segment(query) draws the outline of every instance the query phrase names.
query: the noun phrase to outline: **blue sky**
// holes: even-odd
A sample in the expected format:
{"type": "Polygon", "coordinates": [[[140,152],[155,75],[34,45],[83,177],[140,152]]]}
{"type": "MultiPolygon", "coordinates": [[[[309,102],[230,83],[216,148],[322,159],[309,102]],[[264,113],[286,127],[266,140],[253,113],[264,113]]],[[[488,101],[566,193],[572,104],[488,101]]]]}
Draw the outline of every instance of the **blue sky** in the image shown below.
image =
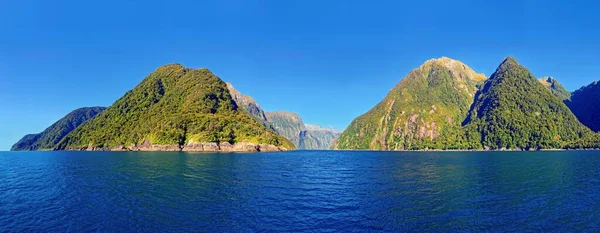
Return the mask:
{"type": "Polygon", "coordinates": [[[343,129],[355,118],[375,105],[411,70],[430,58],[446,56],[463,61],[477,71],[490,75],[503,58],[509,55],[514,56],[537,76],[554,76],[571,91],[600,78],[600,13],[600,4],[592,1],[384,1],[251,1],[231,0],[209,1],[59,1],[21,0],[0,2],[0,109],[0,150],[6,150],[24,134],[39,132],[75,108],[87,106],[108,106],[160,65],[177,62],[192,68],[208,68],[242,92],[255,98],[266,111],[285,110],[299,113],[305,122],[343,129]]]}

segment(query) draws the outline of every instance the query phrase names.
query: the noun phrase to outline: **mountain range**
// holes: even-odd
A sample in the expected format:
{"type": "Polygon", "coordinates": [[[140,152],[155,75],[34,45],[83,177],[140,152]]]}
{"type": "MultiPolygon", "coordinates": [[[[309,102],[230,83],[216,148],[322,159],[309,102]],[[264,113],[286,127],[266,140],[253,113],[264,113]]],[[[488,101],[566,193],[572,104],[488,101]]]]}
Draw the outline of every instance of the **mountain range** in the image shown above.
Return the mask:
{"type": "Polygon", "coordinates": [[[334,149],[403,150],[438,149],[446,150],[450,149],[523,150],[583,148],[598,148],[599,136],[593,132],[600,128],[599,115],[594,114],[600,102],[597,93],[597,82],[582,88],[571,94],[555,78],[547,77],[537,79],[513,57],[507,57],[489,78],[477,73],[461,62],[445,57],[430,60],[408,74],[379,104],[353,121],[334,144],[334,149]]]}
{"type": "Polygon", "coordinates": [[[273,130],[277,133],[287,138],[299,149],[321,149],[319,150],[329,149],[334,139],[338,137],[342,133],[334,129],[326,128],[316,125],[311,125],[305,124],[300,116],[296,113],[282,111],[272,112],[265,112],[252,97],[243,94],[234,88],[232,84],[226,83],[229,90],[232,95],[235,102],[252,117],[273,130]]]}
{"type": "Polygon", "coordinates": [[[412,71],[395,86],[380,103],[356,119],[342,132],[320,126],[305,124],[299,114],[283,111],[265,112],[254,99],[237,91],[231,83],[226,83],[207,69],[190,69],[175,63],[158,68],[108,108],[101,107],[81,108],[70,113],[40,133],[25,135],[10,150],[123,150],[146,151],[276,151],[298,149],[403,150],[524,150],[598,148],[600,143],[600,111],[600,84],[596,82],[570,93],[553,77],[537,78],[513,57],[506,57],[489,78],[457,60],[443,57],[429,60],[412,71]]]}
{"type": "Polygon", "coordinates": [[[299,124],[297,129],[290,125],[282,124],[282,118],[267,119],[267,115],[251,97],[242,94],[213,74],[207,69],[188,69],[176,63],[158,68],[133,89],[127,93],[108,108],[100,107],[78,109],[70,113],[39,134],[26,135],[13,146],[10,150],[88,150],[199,151],[273,151],[295,149],[327,149],[340,132],[316,126],[306,127],[299,116],[291,120],[298,120],[299,124]]]}

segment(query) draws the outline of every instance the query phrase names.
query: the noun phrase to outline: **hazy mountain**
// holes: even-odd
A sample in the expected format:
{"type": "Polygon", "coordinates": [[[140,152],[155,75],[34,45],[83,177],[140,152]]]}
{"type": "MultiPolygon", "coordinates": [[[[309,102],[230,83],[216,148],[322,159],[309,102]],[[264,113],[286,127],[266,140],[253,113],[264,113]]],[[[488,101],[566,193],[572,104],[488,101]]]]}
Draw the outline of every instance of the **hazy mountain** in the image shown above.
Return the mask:
{"type": "Polygon", "coordinates": [[[254,99],[241,93],[228,83],[229,90],[232,94],[234,101],[243,109],[256,119],[262,121],[265,125],[269,127],[279,134],[287,138],[299,149],[329,149],[333,140],[338,137],[341,132],[333,129],[325,128],[320,126],[304,124],[302,119],[298,114],[283,111],[277,112],[264,112],[256,102],[254,99]]]}

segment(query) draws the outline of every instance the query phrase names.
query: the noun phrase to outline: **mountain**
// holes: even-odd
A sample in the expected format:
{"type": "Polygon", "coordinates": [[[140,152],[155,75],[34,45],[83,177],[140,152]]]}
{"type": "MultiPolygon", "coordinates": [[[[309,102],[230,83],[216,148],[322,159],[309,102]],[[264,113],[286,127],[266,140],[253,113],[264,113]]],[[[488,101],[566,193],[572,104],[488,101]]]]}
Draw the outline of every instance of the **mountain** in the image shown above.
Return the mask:
{"type": "Polygon", "coordinates": [[[267,112],[266,114],[267,120],[271,125],[276,132],[281,135],[287,138],[296,145],[299,145],[300,139],[300,132],[304,130],[305,128],[304,124],[301,117],[297,113],[293,113],[281,111],[276,112],[267,112]]]}
{"type": "Polygon", "coordinates": [[[305,130],[300,132],[300,139],[299,143],[298,148],[303,149],[318,149],[325,150],[330,148],[336,138],[338,138],[341,132],[330,128],[326,128],[316,125],[305,124],[305,130]]]}
{"type": "Polygon", "coordinates": [[[554,78],[552,77],[543,77],[538,79],[539,82],[544,86],[551,91],[552,95],[553,94],[563,101],[571,98],[571,93],[554,78]]]}
{"type": "Polygon", "coordinates": [[[329,149],[333,140],[339,136],[340,132],[336,130],[313,125],[304,124],[302,119],[298,114],[280,111],[281,112],[264,112],[256,102],[254,99],[241,93],[237,90],[229,83],[226,84],[232,96],[234,101],[244,110],[250,115],[268,127],[272,129],[277,133],[287,138],[299,149],[329,149]]]}
{"type": "Polygon", "coordinates": [[[260,107],[252,97],[244,95],[234,88],[231,83],[226,83],[228,89],[233,99],[237,105],[245,111],[251,116],[257,120],[262,123],[267,122],[267,118],[264,111],[260,107]]]}
{"type": "Polygon", "coordinates": [[[461,123],[467,115],[479,85],[486,80],[485,75],[477,73],[462,62],[445,57],[441,58],[428,60],[418,68],[413,70],[394,87],[382,101],[366,113],[353,120],[349,127],[343,132],[336,142],[335,149],[361,149],[384,150],[421,149],[430,148],[451,149],[463,143],[461,123]]]}
{"type": "Polygon", "coordinates": [[[571,98],[567,103],[567,104],[571,110],[581,122],[595,132],[600,131],[600,82],[596,81],[573,92],[571,98]]]}
{"type": "Polygon", "coordinates": [[[281,112],[268,112],[266,113],[268,121],[276,132],[292,141],[296,145],[298,149],[314,149],[325,150],[330,148],[334,139],[336,139],[342,133],[336,130],[315,125],[304,124],[302,119],[298,114],[280,111],[281,112]]]}
{"type": "Polygon", "coordinates": [[[133,89],[129,91],[103,112],[66,136],[55,148],[61,150],[132,150],[207,151],[269,151],[294,149],[295,147],[290,141],[268,129],[239,108],[233,99],[225,83],[207,69],[188,69],[176,63],[158,68],[133,89]]]}
{"type": "Polygon", "coordinates": [[[60,141],[64,137],[79,126],[106,109],[105,107],[86,107],[74,110],[53,124],[42,132],[37,134],[30,134],[25,136],[12,146],[11,151],[33,150],[49,150],[54,148],[60,141]]]}
{"type": "Polygon", "coordinates": [[[508,57],[500,65],[477,94],[472,108],[465,122],[466,132],[471,132],[475,135],[479,134],[481,143],[484,148],[497,149],[507,148],[512,149],[531,149],[562,148],[574,143],[589,135],[591,131],[581,124],[565,104],[556,96],[547,90],[527,69],[522,66],[512,57],[508,57]]]}

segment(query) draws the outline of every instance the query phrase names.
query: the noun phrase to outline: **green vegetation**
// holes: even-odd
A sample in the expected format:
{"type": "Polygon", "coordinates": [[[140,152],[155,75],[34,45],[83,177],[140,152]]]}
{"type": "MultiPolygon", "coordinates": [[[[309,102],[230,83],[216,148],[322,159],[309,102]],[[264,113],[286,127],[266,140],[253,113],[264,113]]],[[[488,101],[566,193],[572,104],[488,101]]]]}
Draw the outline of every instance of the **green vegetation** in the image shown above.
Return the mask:
{"type": "Polygon", "coordinates": [[[553,94],[561,100],[563,101],[568,100],[571,98],[571,93],[555,79],[552,77],[545,77],[538,79],[539,82],[549,90],[550,90],[552,94],[553,94]]]}
{"type": "Polygon", "coordinates": [[[571,110],[581,122],[595,132],[600,131],[600,82],[594,82],[575,91],[572,95],[571,99],[566,102],[571,110]]]}
{"type": "MultiPolygon", "coordinates": [[[[365,114],[355,119],[337,141],[335,148],[342,149],[417,150],[422,149],[515,149],[598,148],[600,136],[595,134],[578,121],[576,117],[562,101],[570,103],[573,109],[586,109],[585,117],[594,116],[595,108],[581,100],[595,101],[600,95],[592,91],[581,91],[574,93],[570,102],[570,93],[552,77],[538,80],[512,57],[507,57],[491,77],[481,85],[483,78],[474,78],[474,72],[465,65],[456,61],[439,59],[427,62],[419,68],[414,70],[395,87],[382,102],[365,114]],[[475,97],[470,95],[477,90],[475,97]]],[[[589,122],[598,122],[596,118],[589,122]]]]}
{"type": "Polygon", "coordinates": [[[176,64],[161,67],[151,74],[132,90],[127,93],[97,117],[78,128],[65,137],[58,145],[57,149],[111,148],[121,146],[125,147],[150,144],[155,145],[182,145],[192,142],[227,142],[231,143],[244,142],[277,145],[291,150],[295,146],[288,140],[274,133],[242,111],[238,111],[238,107],[232,98],[224,82],[207,69],[192,70],[176,64]]]}
{"type": "Polygon", "coordinates": [[[481,143],[484,148],[497,149],[540,149],[563,148],[576,142],[589,135],[591,131],[581,124],[562,101],[550,92],[525,68],[518,64],[514,58],[508,57],[502,63],[480,91],[466,121],[467,125],[474,125],[468,130],[475,130],[481,134],[481,143]]]}
{"type": "Polygon", "coordinates": [[[30,134],[25,136],[15,144],[12,146],[11,150],[15,151],[28,150],[51,150],[69,133],[82,124],[91,119],[99,113],[107,109],[103,107],[86,107],[74,110],[53,124],[42,132],[37,134],[30,134]]]}
{"type": "Polygon", "coordinates": [[[482,74],[478,74],[461,62],[444,57],[444,58],[430,60],[418,68],[409,73],[397,86],[393,88],[385,98],[371,110],[354,120],[338,139],[334,148],[339,149],[407,150],[427,149],[459,149],[473,147],[472,143],[466,139],[461,127],[461,123],[466,116],[473,101],[473,97],[479,85],[487,78],[482,74]]]}

